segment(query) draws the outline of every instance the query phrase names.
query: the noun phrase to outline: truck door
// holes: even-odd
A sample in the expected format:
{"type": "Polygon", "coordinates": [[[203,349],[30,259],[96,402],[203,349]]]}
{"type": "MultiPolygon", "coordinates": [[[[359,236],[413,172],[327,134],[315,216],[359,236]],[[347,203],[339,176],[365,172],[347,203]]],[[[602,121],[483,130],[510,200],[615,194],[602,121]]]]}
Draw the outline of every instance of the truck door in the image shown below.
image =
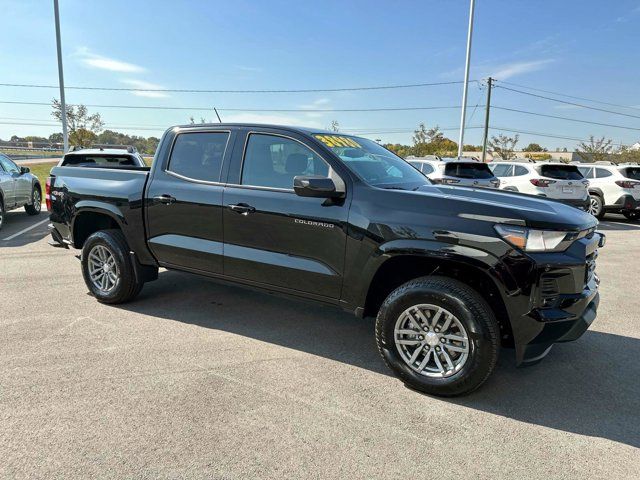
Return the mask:
{"type": "Polygon", "coordinates": [[[188,131],[178,132],[172,140],[168,155],[154,168],[146,194],[146,214],[148,243],[150,249],[160,264],[169,267],[214,273],[222,273],[223,262],[222,257],[222,201],[223,187],[219,180],[226,155],[230,153],[233,136],[229,130],[202,129],[188,131]]]}
{"type": "Polygon", "coordinates": [[[225,276],[317,295],[321,297],[336,299],[340,297],[345,255],[348,209],[348,200],[333,201],[320,198],[297,197],[293,189],[293,178],[298,175],[336,175],[327,162],[306,143],[303,136],[265,131],[246,133],[243,149],[236,148],[229,175],[229,182],[224,191],[224,272],[225,276]]]}

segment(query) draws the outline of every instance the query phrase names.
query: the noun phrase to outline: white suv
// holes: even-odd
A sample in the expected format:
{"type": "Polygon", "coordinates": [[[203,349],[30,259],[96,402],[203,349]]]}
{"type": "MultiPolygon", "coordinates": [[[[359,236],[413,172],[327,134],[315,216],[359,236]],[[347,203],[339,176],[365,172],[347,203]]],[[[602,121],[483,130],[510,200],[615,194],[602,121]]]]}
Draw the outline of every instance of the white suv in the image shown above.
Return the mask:
{"type": "Polygon", "coordinates": [[[527,163],[494,161],[489,165],[493,172],[500,180],[500,189],[536,195],[563,202],[586,211],[589,209],[590,201],[588,191],[589,182],[583,176],[576,165],[560,163],[527,163]]]}
{"type": "Polygon", "coordinates": [[[410,157],[406,160],[430,179],[433,183],[460,186],[491,188],[499,188],[500,182],[490,170],[488,165],[475,160],[455,159],[446,159],[432,160],[425,158],[410,157]]]}
{"type": "Polygon", "coordinates": [[[579,164],[578,168],[584,177],[590,181],[589,191],[591,202],[590,212],[599,219],[603,218],[606,213],[621,213],[627,218],[633,220],[640,220],[640,165],[614,165],[592,164],[579,164]]]}

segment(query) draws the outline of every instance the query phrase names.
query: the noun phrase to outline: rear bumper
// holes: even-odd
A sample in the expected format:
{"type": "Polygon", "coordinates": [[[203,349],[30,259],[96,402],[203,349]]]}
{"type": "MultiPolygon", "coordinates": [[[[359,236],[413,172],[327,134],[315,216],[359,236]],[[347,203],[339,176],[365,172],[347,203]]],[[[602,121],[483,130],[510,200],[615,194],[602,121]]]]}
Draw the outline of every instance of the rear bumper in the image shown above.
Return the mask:
{"type": "Polygon", "coordinates": [[[580,209],[586,211],[588,211],[590,204],[590,199],[588,196],[583,199],[560,199],[556,200],[559,201],[563,203],[580,209]]]}
{"type": "Polygon", "coordinates": [[[632,195],[628,194],[619,197],[614,204],[610,205],[606,205],[605,208],[608,211],[622,211],[626,212],[635,211],[640,211],[640,200],[636,200],[632,195]]]}

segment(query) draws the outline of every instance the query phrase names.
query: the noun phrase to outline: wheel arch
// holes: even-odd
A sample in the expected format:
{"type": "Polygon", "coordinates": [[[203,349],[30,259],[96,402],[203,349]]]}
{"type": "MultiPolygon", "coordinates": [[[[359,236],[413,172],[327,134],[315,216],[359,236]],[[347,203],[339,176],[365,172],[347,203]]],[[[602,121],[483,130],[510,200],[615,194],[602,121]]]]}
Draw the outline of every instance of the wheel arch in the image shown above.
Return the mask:
{"type": "Polygon", "coordinates": [[[71,229],[74,248],[81,248],[88,237],[97,231],[109,229],[117,229],[123,231],[124,218],[120,212],[114,207],[110,205],[87,204],[83,205],[79,206],[74,214],[71,229]]]}

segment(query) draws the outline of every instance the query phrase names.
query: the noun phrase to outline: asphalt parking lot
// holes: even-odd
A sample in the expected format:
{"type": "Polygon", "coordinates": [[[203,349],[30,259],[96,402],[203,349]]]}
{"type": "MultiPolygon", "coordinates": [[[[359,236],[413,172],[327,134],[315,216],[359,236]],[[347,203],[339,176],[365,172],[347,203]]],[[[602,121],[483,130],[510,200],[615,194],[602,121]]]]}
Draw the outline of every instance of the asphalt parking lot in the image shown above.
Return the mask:
{"type": "Polygon", "coordinates": [[[114,478],[523,478],[636,478],[640,469],[640,226],[615,215],[600,224],[609,239],[599,258],[598,272],[602,280],[600,312],[591,329],[577,342],[556,346],[541,364],[516,370],[511,351],[504,349],[496,372],[480,391],[461,399],[435,399],[409,390],[390,374],[376,351],[372,322],[335,310],[224,285],[185,274],[163,271],[158,282],[148,284],[135,302],[117,307],[102,306],[86,293],[75,251],[55,249],[47,245],[45,213],[35,218],[18,211],[9,213],[0,235],[0,427],[0,478],[89,477],[114,478]]]}

